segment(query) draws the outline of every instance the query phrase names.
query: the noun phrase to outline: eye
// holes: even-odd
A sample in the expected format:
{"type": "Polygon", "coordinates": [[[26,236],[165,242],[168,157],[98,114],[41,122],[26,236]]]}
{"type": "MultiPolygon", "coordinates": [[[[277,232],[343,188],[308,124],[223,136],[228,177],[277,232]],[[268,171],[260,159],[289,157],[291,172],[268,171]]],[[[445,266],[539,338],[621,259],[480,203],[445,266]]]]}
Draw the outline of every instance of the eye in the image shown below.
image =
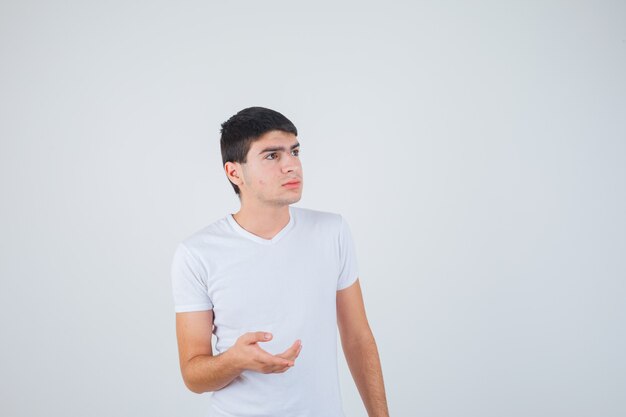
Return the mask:
{"type": "MultiPolygon", "coordinates": [[[[275,152],[271,152],[273,153],[268,154],[265,159],[268,159],[269,156],[276,155],[278,154],[275,152]]],[[[274,158],[269,158],[271,160],[276,159],[274,158]]]]}
{"type": "Polygon", "coordinates": [[[294,149],[293,152],[295,152],[295,156],[299,156],[299,151],[301,150],[297,149],[294,149]]]}

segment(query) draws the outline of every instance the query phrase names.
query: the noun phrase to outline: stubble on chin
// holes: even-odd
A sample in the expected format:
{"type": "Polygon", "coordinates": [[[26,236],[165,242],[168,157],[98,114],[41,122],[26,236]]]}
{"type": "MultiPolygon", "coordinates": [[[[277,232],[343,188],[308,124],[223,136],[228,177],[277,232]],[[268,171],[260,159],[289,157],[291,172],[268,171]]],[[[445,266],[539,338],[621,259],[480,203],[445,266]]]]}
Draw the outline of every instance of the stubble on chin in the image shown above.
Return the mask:
{"type": "Polygon", "coordinates": [[[299,194],[288,197],[279,197],[273,200],[275,204],[275,205],[280,206],[288,205],[296,203],[301,200],[301,193],[299,193],[299,194]]]}

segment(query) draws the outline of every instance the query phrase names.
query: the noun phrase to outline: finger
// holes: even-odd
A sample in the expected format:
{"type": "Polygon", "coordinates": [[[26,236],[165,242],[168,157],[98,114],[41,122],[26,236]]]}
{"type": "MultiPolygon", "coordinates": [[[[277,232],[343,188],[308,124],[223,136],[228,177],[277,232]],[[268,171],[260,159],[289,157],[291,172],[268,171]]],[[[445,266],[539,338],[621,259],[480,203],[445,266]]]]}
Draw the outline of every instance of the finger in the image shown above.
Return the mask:
{"type": "Polygon", "coordinates": [[[284,359],[289,362],[293,364],[295,364],[295,362],[297,358],[298,355],[296,353],[295,355],[287,356],[288,355],[282,356],[277,355],[275,356],[284,359]]]}
{"type": "Polygon", "coordinates": [[[285,357],[288,359],[295,360],[299,355],[302,349],[302,345],[300,344],[292,355],[289,355],[285,357]]]}
{"type": "Polygon", "coordinates": [[[259,347],[258,352],[257,360],[265,364],[273,366],[282,367],[287,366],[291,364],[292,366],[293,361],[288,358],[279,357],[271,354],[264,350],[259,347]]]}
{"type": "Polygon", "coordinates": [[[274,373],[283,373],[290,369],[292,367],[287,367],[274,371],[274,373]]]}
{"type": "Polygon", "coordinates": [[[257,331],[255,332],[250,332],[246,333],[246,339],[245,339],[248,343],[265,342],[271,340],[273,335],[271,333],[262,331],[257,331]]]}
{"type": "Polygon", "coordinates": [[[282,373],[288,370],[294,366],[295,366],[295,362],[291,362],[291,364],[287,366],[277,368],[274,372],[281,373],[282,373]]]}
{"type": "Polygon", "coordinates": [[[302,344],[300,343],[297,347],[295,351],[291,357],[290,358],[290,359],[295,360],[299,355],[302,349],[302,344]]]}
{"type": "Polygon", "coordinates": [[[302,345],[301,340],[298,339],[285,351],[278,355],[276,356],[285,357],[293,357],[297,356],[297,354],[302,345]]]}

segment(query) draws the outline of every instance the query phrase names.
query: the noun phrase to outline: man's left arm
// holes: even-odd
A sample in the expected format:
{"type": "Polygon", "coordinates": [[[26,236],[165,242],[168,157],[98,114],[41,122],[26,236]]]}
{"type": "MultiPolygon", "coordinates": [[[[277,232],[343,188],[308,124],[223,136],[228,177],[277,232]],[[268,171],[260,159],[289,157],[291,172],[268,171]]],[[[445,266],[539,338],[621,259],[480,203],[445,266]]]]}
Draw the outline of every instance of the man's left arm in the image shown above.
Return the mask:
{"type": "Polygon", "coordinates": [[[337,291],[336,301],[337,305],[337,320],[342,346],[347,363],[369,417],[388,417],[389,413],[386,399],[382,371],[377,346],[367,320],[359,280],[358,278],[351,286],[337,291]]]}

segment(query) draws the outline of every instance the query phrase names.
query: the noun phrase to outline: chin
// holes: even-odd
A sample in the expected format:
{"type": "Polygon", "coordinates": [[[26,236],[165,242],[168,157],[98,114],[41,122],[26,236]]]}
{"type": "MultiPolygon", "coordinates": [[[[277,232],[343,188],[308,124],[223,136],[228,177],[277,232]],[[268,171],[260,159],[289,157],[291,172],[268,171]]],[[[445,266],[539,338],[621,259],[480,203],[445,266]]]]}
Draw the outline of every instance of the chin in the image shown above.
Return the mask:
{"type": "Polygon", "coordinates": [[[296,203],[301,200],[301,196],[299,193],[299,195],[288,198],[277,199],[276,202],[282,205],[288,205],[296,203]]]}

